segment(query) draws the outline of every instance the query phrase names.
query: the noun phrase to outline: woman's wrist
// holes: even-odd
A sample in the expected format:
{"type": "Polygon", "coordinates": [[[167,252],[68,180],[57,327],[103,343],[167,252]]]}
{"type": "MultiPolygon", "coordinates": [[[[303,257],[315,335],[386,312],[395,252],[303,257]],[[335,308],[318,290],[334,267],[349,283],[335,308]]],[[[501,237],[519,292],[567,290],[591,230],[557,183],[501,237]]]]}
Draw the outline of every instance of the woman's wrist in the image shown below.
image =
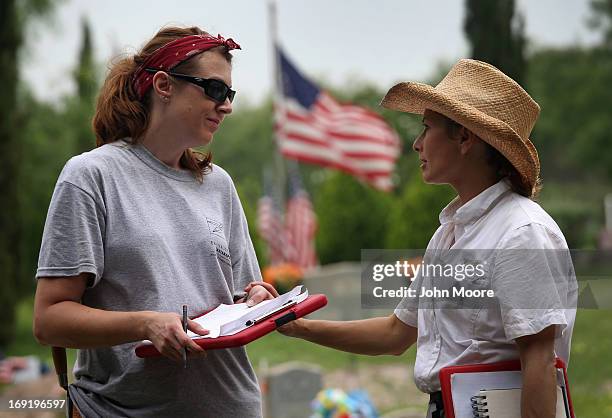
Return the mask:
{"type": "Polygon", "coordinates": [[[134,322],[136,325],[137,335],[138,339],[142,340],[149,339],[151,319],[153,312],[149,311],[142,311],[138,312],[134,312],[135,317],[134,322]]]}
{"type": "Polygon", "coordinates": [[[293,337],[305,339],[308,334],[308,320],[303,318],[299,318],[287,324],[285,335],[293,337]]]}

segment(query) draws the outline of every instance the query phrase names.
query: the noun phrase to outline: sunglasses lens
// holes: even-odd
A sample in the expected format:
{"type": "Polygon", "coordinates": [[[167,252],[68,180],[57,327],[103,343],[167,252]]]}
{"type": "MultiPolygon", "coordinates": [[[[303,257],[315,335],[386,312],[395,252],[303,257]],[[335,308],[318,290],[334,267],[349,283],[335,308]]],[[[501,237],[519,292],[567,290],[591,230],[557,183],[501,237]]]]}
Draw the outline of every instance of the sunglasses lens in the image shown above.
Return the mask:
{"type": "Polygon", "coordinates": [[[217,102],[224,102],[228,94],[229,88],[223,83],[219,81],[215,80],[209,80],[208,86],[205,90],[207,95],[217,102]]]}

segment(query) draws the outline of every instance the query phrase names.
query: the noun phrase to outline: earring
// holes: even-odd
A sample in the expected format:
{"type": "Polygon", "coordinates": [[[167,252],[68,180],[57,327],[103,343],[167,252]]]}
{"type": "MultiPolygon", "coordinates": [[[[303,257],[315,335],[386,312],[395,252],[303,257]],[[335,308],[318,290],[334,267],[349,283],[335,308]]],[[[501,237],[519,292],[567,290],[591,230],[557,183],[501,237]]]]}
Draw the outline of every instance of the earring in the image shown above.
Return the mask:
{"type": "Polygon", "coordinates": [[[168,101],[169,103],[169,97],[167,96],[160,96],[163,101],[167,103],[168,101]]]}

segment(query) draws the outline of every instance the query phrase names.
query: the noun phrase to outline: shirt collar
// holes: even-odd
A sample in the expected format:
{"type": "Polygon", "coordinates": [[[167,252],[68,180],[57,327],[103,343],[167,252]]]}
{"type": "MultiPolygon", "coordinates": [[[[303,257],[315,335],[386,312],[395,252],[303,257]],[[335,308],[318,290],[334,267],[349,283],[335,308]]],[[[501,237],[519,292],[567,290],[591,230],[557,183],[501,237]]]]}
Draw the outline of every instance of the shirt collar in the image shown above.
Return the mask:
{"type": "Polygon", "coordinates": [[[509,183],[504,179],[486,189],[463,205],[461,207],[458,196],[449,203],[441,212],[439,216],[440,223],[444,224],[452,221],[457,224],[466,224],[480,217],[488,210],[497,203],[499,197],[511,189],[509,183]]]}

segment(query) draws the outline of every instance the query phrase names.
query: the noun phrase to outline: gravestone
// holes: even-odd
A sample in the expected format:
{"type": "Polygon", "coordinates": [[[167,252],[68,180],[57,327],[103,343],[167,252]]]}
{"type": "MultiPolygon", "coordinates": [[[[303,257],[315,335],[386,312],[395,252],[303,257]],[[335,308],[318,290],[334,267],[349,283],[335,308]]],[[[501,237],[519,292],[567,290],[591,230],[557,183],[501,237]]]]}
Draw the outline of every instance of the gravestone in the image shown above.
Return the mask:
{"type": "Polygon", "coordinates": [[[311,402],[322,388],[322,374],[321,370],[318,366],[297,362],[289,362],[270,368],[265,378],[266,384],[265,410],[267,418],[308,418],[311,414],[311,402]]]}
{"type": "Polygon", "coordinates": [[[605,197],[604,201],[605,219],[605,226],[607,230],[612,231],[612,194],[607,194],[605,197]]]}
{"type": "Polygon", "coordinates": [[[303,282],[310,294],[326,294],[329,303],[323,308],[307,316],[314,319],[339,320],[343,321],[370,318],[378,316],[387,316],[393,313],[393,309],[363,309],[361,302],[361,262],[341,262],[322,266],[307,273],[303,282]]]}
{"type": "Polygon", "coordinates": [[[605,195],[604,202],[605,224],[600,232],[598,245],[599,249],[604,250],[612,250],[612,194],[605,195]]]}

